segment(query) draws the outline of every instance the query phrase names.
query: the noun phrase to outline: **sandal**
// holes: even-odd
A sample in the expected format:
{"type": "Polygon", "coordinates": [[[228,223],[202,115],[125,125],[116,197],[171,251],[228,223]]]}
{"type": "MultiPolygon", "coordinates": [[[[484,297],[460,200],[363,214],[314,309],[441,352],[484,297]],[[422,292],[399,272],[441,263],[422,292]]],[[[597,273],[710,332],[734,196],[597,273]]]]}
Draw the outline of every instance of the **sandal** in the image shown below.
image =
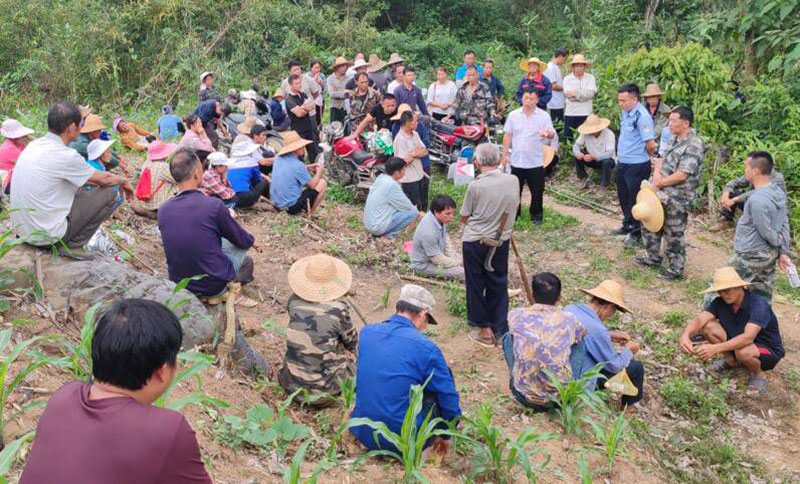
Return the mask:
{"type": "Polygon", "coordinates": [[[729,363],[726,358],[719,358],[710,365],[710,370],[717,372],[719,372],[731,369],[735,367],[729,363]]]}
{"type": "Polygon", "coordinates": [[[481,336],[479,330],[474,330],[470,332],[469,337],[471,340],[483,346],[488,347],[493,347],[496,345],[496,341],[494,337],[488,338],[481,336]]]}
{"type": "Polygon", "coordinates": [[[766,391],[767,387],[767,381],[766,377],[755,376],[751,376],[748,380],[747,386],[745,392],[748,397],[757,397],[761,395],[766,391]]]}

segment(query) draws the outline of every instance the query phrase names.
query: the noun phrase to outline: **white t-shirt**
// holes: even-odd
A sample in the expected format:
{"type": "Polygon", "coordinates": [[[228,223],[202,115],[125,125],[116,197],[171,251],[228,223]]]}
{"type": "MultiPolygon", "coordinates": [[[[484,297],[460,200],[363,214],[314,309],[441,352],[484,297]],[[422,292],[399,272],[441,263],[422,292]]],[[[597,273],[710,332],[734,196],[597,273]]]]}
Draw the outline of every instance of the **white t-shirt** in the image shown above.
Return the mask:
{"type": "MultiPolygon", "coordinates": [[[[418,148],[425,148],[424,144],[416,131],[414,131],[409,135],[401,128],[395,138],[393,144],[395,156],[401,158],[405,159],[406,155],[418,148]]],[[[409,183],[421,180],[425,175],[420,158],[414,158],[412,162],[407,165],[404,177],[399,181],[402,183],[409,183]]]]}
{"type": "Polygon", "coordinates": [[[543,148],[545,144],[550,144],[550,140],[539,135],[541,130],[553,130],[552,122],[548,113],[538,107],[528,116],[524,112],[522,107],[509,114],[504,127],[504,132],[511,135],[511,154],[510,158],[511,166],[517,168],[537,168],[542,166],[543,148]]]}
{"type": "Polygon", "coordinates": [[[593,106],[593,99],[597,90],[594,76],[586,72],[580,79],[571,74],[564,78],[563,85],[565,96],[567,91],[571,91],[575,97],[571,100],[566,98],[565,116],[587,116],[592,114],[593,106]]]}
{"type": "Polygon", "coordinates": [[[77,151],[65,145],[60,137],[49,132],[43,137],[35,140],[28,145],[20,156],[15,166],[11,189],[12,224],[16,233],[30,243],[36,245],[49,245],[64,237],[68,227],[67,217],[71,209],[76,192],[87,182],[94,172],[94,168],[87,163],[77,151]],[[33,234],[34,231],[42,231],[46,234],[33,234]]]}
{"type": "Polygon", "coordinates": [[[402,84],[399,82],[396,79],[392,81],[388,85],[386,93],[391,93],[393,94],[396,88],[402,84]]]}
{"type": "MultiPolygon", "coordinates": [[[[560,66],[551,61],[548,64],[547,70],[543,73],[551,83],[558,83],[563,85],[563,78],[560,66]]],[[[546,106],[550,109],[564,109],[565,105],[565,96],[563,91],[557,91],[553,88],[551,99],[546,106]]]]}
{"type": "Polygon", "coordinates": [[[454,114],[455,110],[452,104],[454,102],[457,90],[456,84],[453,82],[448,80],[444,85],[434,82],[430,85],[427,94],[426,103],[434,102],[441,103],[449,103],[450,107],[446,110],[436,107],[433,108],[429,107],[429,111],[439,114],[449,115],[454,114]]]}

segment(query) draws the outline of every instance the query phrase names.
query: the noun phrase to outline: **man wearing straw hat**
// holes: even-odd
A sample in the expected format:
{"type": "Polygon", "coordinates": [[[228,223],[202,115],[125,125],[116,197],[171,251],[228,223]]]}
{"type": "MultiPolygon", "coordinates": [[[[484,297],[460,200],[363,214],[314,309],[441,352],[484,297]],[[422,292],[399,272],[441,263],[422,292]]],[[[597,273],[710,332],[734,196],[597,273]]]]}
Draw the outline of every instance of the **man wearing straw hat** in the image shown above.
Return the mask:
{"type": "Polygon", "coordinates": [[[310,217],[321,203],[324,198],[327,182],[323,177],[325,170],[324,165],[311,164],[306,165],[298,158],[304,153],[305,147],[311,141],[301,138],[299,134],[293,131],[289,131],[282,134],[284,141],[284,145],[273,162],[272,183],[270,191],[270,197],[277,208],[287,210],[289,214],[296,215],[306,211],[310,217]],[[314,171],[314,176],[310,177],[309,170],[314,171]]]}
{"type": "MultiPolygon", "coordinates": [[[[86,159],[88,160],[88,153],[87,148],[89,143],[94,140],[102,139],[103,134],[103,130],[107,129],[101,117],[95,114],[88,114],[85,119],[78,139],[70,143],[69,147],[74,149],[86,159]]],[[[121,165],[123,165],[123,171],[128,171],[116,153],[112,150],[112,157],[110,161],[106,166],[109,170],[121,165]]]]}
{"type": "MultiPolygon", "coordinates": [[[[609,331],[602,322],[611,318],[617,311],[627,313],[631,312],[624,302],[622,285],[616,281],[608,279],[591,289],[578,289],[591,297],[588,303],[582,303],[566,306],[563,310],[574,315],[586,329],[587,333],[583,341],[574,347],[570,358],[573,368],[573,379],[579,378],[599,363],[604,363],[602,373],[608,379],[624,370],[638,391],[636,396],[622,396],[622,405],[631,405],[637,403],[643,396],[644,369],[642,363],[634,359],[633,355],[639,351],[639,346],[625,331],[609,331]],[[614,348],[613,343],[623,345],[619,352],[614,348]]],[[[596,381],[590,385],[594,388],[596,381]]]]}
{"type": "Polygon", "coordinates": [[[332,67],[333,72],[327,79],[327,89],[329,93],[331,101],[330,122],[343,121],[347,116],[345,101],[348,97],[346,89],[347,80],[346,73],[347,69],[351,64],[345,57],[337,57],[332,67]]]}
{"type": "MultiPolygon", "coordinates": [[[[646,107],[652,118],[655,128],[655,136],[659,143],[662,136],[662,131],[667,127],[671,109],[666,103],[662,102],[661,98],[664,94],[657,83],[651,83],[646,86],[645,92],[643,94],[646,103],[646,107]]],[[[660,146],[660,150],[664,150],[667,146],[660,146]]]]}
{"type": "Polygon", "coordinates": [[[516,98],[519,103],[522,103],[522,97],[525,92],[529,92],[536,91],[538,98],[537,106],[546,112],[547,106],[552,96],[552,88],[550,80],[543,74],[547,68],[547,64],[536,57],[520,60],[520,68],[526,73],[520,82],[516,94],[516,98]]]}
{"type": "Polygon", "coordinates": [[[727,370],[740,365],[745,367],[750,375],[747,383],[746,394],[755,397],[763,394],[767,387],[766,371],[772,370],[785,354],[777,319],[768,301],[748,288],[752,284],[741,279],[733,267],[723,267],[714,272],[712,285],[702,293],[717,293],[718,295],[702,312],[695,316],[683,332],[679,340],[681,350],[685,353],[695,355],[706,361],[718,354],[723,356],[712,363],[711,369],[715,371],[727,370]]]}
{"type": "Polygon", "coordinates": [[[601,170],[601,187],[609,187],[616,156],[616,138],[614,134],[608,127],[610,123],[609,119],[592,114],[588,117],[586,121],[578,127],[579,136],[573,145],[573,152],[578,180],[584,180],[583,188],[587,187],[590,181],[586,171],[587,167],[601,170]]]}
{"type": "Polygon", "coordinates": [[[593,111],[593,99],[597,90],[594,76],[586,72],[586,68],[592,63],[581,54],[576,54],[568,64],[571,71],[563,80],[563,90],[566,100],[564,114],[564,137],[570,142],[573,138],[573,131],[584,122],[593,111]]]}
{"type": "Polygon", "coordinates": [[[385,61],[381,60],[377,54],[371,53],[369,57],[367,73],[372,83],[373,88],[382,95],[386,93],[386,87],[393,77],[390,70],[386,69],[389,64],[385,61]]]}
{"type": "Polygon", "coordinates": [[[682,278],[686,260],[686,235],[689,214],[699,183],[704,152],[702,139],[691,129],[693,121],[693,112],[689,107],[678,106],[670,113],[669,128],[673,136],[665,149],[663,158],[653,158],[653,188],[663,196],[659,197],[664,210],[664,225],[653,232],[646,222],[642,232],[647,256],[634,259],[638,264],[653,267],[660,267],[663,259],[661,249],[662,237],[664,242],[664,251],[668,264],[662,271],[660,277],[666,280],[673,280],[682,278]]]}
{"type": "MultiPolygon", "coordinates": [[[[361,74],[367,74],[367,72],[369,65],[363,57],[359,59],[355,59],[351,69],[352,71],[352,75],[348,74],[348,80],[346,84],[346,88],[349,92],[355,90],[356,86],[356,77],[361,74]]],[[[373,87],[374,83],[371,78],[369,81],[369,86],[373,87]]]]}
{"type": "Polygon", "coordinates": [[[335,402],[335,397],[341,393],[340,384],[355,375],[355,352],[358,341],[358,334],[351,318],[349,304],[341,298],[350,290],[352,282],[352,271],[345,262],[325,254],[316,254],[299,259],[291,266],[288,276],[289,285],[293,293],[288,302],[289,323],[286,334],[286,350],[283,366],[278,377],[279,384],[290,394],[300,389],[308,390],[311,398],[309,403],[314,406],[322,406],[335,402]]]}

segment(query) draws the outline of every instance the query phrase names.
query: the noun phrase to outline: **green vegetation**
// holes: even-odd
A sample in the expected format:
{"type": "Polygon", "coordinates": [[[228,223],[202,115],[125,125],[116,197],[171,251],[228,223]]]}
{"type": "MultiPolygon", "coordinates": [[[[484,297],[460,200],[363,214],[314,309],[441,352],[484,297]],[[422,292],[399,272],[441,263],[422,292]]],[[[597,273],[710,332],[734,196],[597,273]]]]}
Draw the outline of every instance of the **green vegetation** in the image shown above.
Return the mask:
{"type": "Polygon", "coordinates": [[[95,325],[95,315],[99,308],[102,307],[102,303],[96,303],[85,312],[84,319],[84,325],[82,326],[78,344],[67,340],[62,341],[64,354],[63,359],[56,362],[57,366],[68,369],[73,379],[86,382],[91,381],[92,373],[92,356],[91,349],[93,336],[95,325]]]}
{"type": "Polygon", "coordinates": [[[358,205],[358,199],[353,191],[345,187],[343,187],[335,181],[330,181],[326,193],[326,200],[328,200],[332,203],[341,203],[351,205],[358,205]]]}
{"type": "Polygon", "coordinates": [[[729,381],[725,379],[718,384],[714,384],[709,377],[705,381],[703,386],[680,375],[672,375],[659,388],[659,393],[670,407],[696,421],[705,424],[728,415],[729,407],[725,398],[729,381]]]}
{"type": "Polygon", "coordinates": [[[595,420],[588,418],[583,419],[589,423],[594,433],[595,440],[601,444],[606,462],[606,473],[611,474],[615,458],[622,453],[621,445],[626,434],[628,423],[624,411],[618,414],[613,420],[610,426],[602,425],[595,420]]]}
{"type": "Polygon", "coordinates": [[[548,207],[544,207],[543,223],[539,226],[534,225],[529,216],[529,207],[524,205],[521,208],[521,213],[520,217],[516,219],[514,229],[520,231],[532,231],[553,232],[571,226],[579,225],[580,221],[576,218],[570,215],[560,213],[548,207]]]}
{"type": "Polygon", "coordinates": [[[465,290],[463,285],[450,282],[447,286],[447,307],[449,314],[465,319],[467,317],[466,298],[465,290]]]}
{"type": "Polygon", "coordinates": [[[202,381],[199,374],[209,368],[215,363],[215,356],[192,351],[190,352],[183,352],[178,354],[178,364],[181,369],[175,377],[169,387],[154,403],[154,405],[171,409],[177,411],[188,405],[212,406],[220,408],[226,408],[230,405],[224,401],[207,395],[203,392],[202,385],[202,381]],[[187,396],[172,400],[169,397],[176,386],[193,378],[196,380],[197,390],[187,396]]]}
{"type": "Polygon", "coordinates": [[[602,377],[601,371],[603,364],[599,363],[576,380],[571,380],[566,383],[561,382],[558,377],[547,369],[544,370],[557,394],[552,400],[555,405],[555,413],[566,435],[580,435],[582,431],[580,424],[585,411],[598,411],[604,404],[598,393],[590,389],[592,382],[602,377]]]}

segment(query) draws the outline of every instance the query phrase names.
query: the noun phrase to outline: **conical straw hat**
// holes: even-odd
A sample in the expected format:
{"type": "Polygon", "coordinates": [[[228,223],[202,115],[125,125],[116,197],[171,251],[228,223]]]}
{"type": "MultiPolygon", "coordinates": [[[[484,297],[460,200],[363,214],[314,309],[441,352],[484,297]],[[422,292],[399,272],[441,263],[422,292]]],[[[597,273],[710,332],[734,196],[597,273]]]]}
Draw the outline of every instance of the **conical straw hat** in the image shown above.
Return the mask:
{"type": "Polygon", "coordinates": [[[664,95],[657,83],[651,83],[647,85],[647,86],[642,96],[644,98],[656,96],[660,96],[664,95]]]}
{"type": "Polygon", "coordinates": [[[734,268],[729,266],[725,266],[716,270],[714,274],[711,286],[707,289],[701,292],[701,294],[716,292],[737,287],[744,287],[749,285],[752,283],[742,280],[741,278],[734,268]]]}
{"type": "Polygon", "coordinates": [[[531,58],[522,59],[519,65],[522,70],[526,72],[528,71],[528,65],[531,63],[537,63],[539,66],[539,72],[543,74],[547,68],[547,63],[541,60],[537,57],[529,57],[531,58]]]}
{"type": "Polygon", "coordinates": [[[621,284],[613,280],[608,279],[603,281],[598,285],[591,289],[578,289],[582,292],[613,304],[619,308],[622,312],[631,313],[630,309],[627,307],[623,298],[623,288],[621,284]]]}
{"type": "Polygon", "coordinates": [[[607,128],[610,124],[610,120],[606,118],[601,118],[595,114],[591,114],[584,123],[580,125],[577,129],[580,134],[593,134],[601,131],[607,128]]]}
{"type": "Polygon", "coordinates": [[[316,302],[331,301],[339,298],[348,292],[352,283],[352,272],[348,265],[343,261],[325,254],[316,254],[299,259],[291,266],[288,276],[288,282],[293,292],[299,297],[307,301],[316,302]]]}
{"type": "Polygon", "coordinates": [[[637,195],[636,203],[632,209],[632,214],[635,219],[641,222],[648,231],[652,232],[656,232],[660,231],[664,224],[664,211],[661,202],[648,182],[644,180],[641,185],[641,189],[637,195]]]}
{"type": "Polygon", "coordinates": [[[570,66],[574,64],[578,64],[591,65],[591,62],[587,59],[581,54],[580,53],[573,56],[572,60],[568,63],[570,66]]]}

